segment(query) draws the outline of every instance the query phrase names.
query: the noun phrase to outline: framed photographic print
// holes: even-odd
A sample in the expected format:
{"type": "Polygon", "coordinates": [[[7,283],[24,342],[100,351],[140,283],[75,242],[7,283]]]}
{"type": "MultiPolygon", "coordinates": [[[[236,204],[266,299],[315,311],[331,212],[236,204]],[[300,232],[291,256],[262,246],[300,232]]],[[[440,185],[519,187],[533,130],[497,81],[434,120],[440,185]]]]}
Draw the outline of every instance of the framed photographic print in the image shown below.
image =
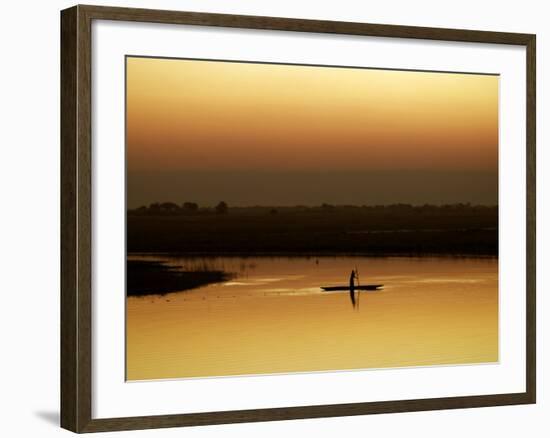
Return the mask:
{"type": "Polygon", "coordinates": [[[62,152],[61,423],[75,433],[535,403],[535,35],[267,17],[85,6],[76,6],[61,12],[61,148],[62,152]]]}

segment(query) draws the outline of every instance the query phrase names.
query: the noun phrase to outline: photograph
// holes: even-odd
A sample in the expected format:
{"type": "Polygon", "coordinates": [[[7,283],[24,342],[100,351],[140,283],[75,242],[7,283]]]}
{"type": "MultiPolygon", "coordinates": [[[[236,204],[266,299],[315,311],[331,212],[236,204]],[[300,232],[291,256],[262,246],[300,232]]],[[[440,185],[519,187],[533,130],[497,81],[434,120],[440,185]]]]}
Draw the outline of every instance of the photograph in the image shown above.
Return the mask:
{"type": "MultiPolygon", "coordinates": [[[[334,424],[334,433],[345,433],[345,423],[397,435],[423,429],[427,416],[435,431],[452,430],[463,437],[473,415],[486,425],[475,430],[506,434],[543,419],[527,413],[539,408],[537,373],[537,250],[537,123],[537,37],[546,31],[540,19],[521,22],[521,10],[498,5],[503,14],[481,12],[472,26],[471,11],[453,10],[453,17],[426,17],[426,8],[414,8],[402,16],[392,7],[385,20],[371,5],[360,14],[335,4],[327,15],[306,5],[301,10],[202,6],[184,10],[119,6],[76,5],[61,10],[53,60],[59,60],[58,87],[40,86],[41,92],[57,97],[59,123],[47,118],[43,125],[59,135],[59,154],[48,154],[57,164],[59,271],[59,298],[56,310],[34,305],[36,312],[58,318],[54,334],[59,348],[56,379],[41,379],[59,386],[59,425],[64,429],[78,433],[225,425],[252,422],[280,437],[279,427],[298,419],[303,427],[334,424]],[[503,422],[497,405],[520,415],[503,422]]],[[[31,134],[42,151],[45,128],[16,130],[31,134]]],[[[35,196],[20,197],[36,219],[35,196]]],[[[30,165],[43,168],[45,160],[29,159],[27,148],[19,148],[30,165]]],[[[16,276],[20,285],[36,277],[29,274],[16,276]]],[[[28,180],[31,193],[44,185],[28,180]]],[[[56,235],[25,227],[45,238],[56,235]]],[[[5,253],[18,261],[21,250],[5,253]]]]}
{"type": "Polygon", "coordinates": [[[126,251],[126,380],[134,381],[479,364],[499,363],[499,75],[476,72],[451,72],[372,68],[363,66],[299,64],[126,55],[125,60],[126,251]]]}

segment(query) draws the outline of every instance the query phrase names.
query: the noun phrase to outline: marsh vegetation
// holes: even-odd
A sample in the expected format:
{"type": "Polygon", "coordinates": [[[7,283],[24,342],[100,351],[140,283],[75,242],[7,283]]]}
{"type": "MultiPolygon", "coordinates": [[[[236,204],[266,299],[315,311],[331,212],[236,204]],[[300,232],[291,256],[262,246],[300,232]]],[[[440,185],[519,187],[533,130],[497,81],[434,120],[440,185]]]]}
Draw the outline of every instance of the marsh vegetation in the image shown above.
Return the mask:
{"type": "Polygon", "coordinates": [[[296,206],[292,207],[263,206],[251,207],[229,207],[224,203],[212,208],[202,208],[193,203],[193,208],[179,207],[174,203],[163,203],[128,211],[127,222],[127,240],[129,253],[147,253],[156,252],[181,254],[244,255],[278,254],[299,255],[315,254],[410,255],[448,254],[453,255],[479,255],[496,256],[498,252],[498,206],[478,206],[467,204],[413,206],[405,204],[378,206],[334,206],[325,204],[317,207],[296,206]]]}

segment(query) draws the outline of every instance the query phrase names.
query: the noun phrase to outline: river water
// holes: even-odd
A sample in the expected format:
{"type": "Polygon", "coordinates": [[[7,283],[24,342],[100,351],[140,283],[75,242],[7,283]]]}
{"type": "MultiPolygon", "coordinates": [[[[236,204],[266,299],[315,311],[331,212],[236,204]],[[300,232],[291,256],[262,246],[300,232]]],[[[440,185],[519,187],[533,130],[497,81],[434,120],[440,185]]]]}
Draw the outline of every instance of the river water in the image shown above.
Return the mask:
{"type": "Polygon", "coordinates": [[[170,294],[127,298],[126,333],[127,380],[139,380],[280,373],[496,362],[498,358],[498,262],[497,258],[409,257],[219,257],[213,258],[148,256],[135,258],[163,261],[187,269],[219,269],[235,274],[230,281],[170,294]],[[353,307],[349,292],[323,292],[319,286],[347,285],[352,268],[358,270],[360,284],[385,284],[382,290],[360,292],[353,307]]]}

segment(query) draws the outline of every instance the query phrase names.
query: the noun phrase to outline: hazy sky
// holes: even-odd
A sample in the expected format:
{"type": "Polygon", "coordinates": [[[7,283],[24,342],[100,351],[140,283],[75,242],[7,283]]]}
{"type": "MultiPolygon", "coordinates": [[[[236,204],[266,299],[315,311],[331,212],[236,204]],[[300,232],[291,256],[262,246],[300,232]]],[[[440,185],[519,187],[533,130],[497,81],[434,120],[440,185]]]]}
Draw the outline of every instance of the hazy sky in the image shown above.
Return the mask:
{"type": "Polygon", "coordinates": [[[464,202],[496,204],[498,192],[498,76],[398,71],[143,58],[129,57],[127,61],[127,136],[128,206],[133,207],[157,201],[195,201],[202,205],[211,205],[223,199],[231,205],[315,205],[325,202],[336,204],[439,203],[464,202]]]}

